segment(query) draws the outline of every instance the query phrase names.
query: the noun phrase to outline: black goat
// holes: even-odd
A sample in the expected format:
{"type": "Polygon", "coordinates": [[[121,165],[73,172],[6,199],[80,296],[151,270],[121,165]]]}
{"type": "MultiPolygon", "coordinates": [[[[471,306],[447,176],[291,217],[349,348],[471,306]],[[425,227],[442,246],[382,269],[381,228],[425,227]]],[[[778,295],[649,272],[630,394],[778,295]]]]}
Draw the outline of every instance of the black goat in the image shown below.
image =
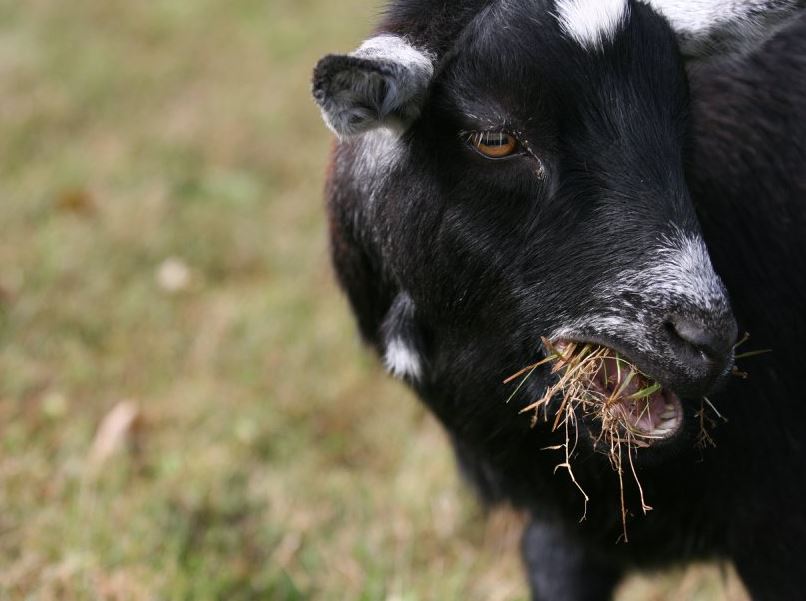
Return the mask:
{"type": "Polygon", "coordinates": [[[391,3],[377,34],[349,56],[325,56],[314,73],[314,94],[327,123],[339,136],[327,191],[334,264],[366,340],[382,355],[390,371],[408,382],[448,429],[463,471],[488,503],[507,502],[529,510],[534,519],[523,536],[534,599],[559,600],[607,599],[625,571],[712,558],[732,559],[755,600],[806,599],[800,579],[806,533],[806,396],[799,381],[806,328],[806,16],[798,12],[802,2],[761,0],[725,4],[709,0],[654,0],[651,7],[633,0],[398,0],[391,3]],[[649,445],[635,454],[635,468],[654,511],[638,517],[638,490],[627,485],[630,543],[617,544],[622,529],[617,476],[595,445],[598,424],[580,417],[581,435],[573,460],[576,478],[592,498],[582,523],[583,501],[574,483],[554,473],[557,457],[542,449],[562,442],[549,423],[532,424],[519,410],[542,395],[554,376],[539,370],[512,400],[504,378],[545,354],[539,340],[594,342],[617,350],[664,386],[647,401],[649,445]],[[750,380],[731,379],[738,321],[757,346],[775,350],[749,364],[750,380]],[[693,445],[704,395],[730,420],[711,433],[718,446],[702,450],[693,445]],[[678,43],[692,60],[687,72],[678,43]]]}

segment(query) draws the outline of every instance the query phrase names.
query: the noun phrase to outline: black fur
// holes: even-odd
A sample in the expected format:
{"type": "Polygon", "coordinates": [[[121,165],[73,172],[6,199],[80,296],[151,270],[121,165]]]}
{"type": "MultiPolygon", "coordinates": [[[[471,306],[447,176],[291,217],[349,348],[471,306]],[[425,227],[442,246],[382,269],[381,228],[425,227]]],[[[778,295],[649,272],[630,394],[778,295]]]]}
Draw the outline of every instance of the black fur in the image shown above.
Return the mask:
{"type": "MultiPolygon", "coordinates": [[[[750,56],[700,64],[690,72],[691,100],[684,66],[668,23],[635,1],[627,24],[601,51],[588,52],[563,36],[547,4],[531,0],[499,2],[438,2],[394,1],[380,30],[400,34],[434,54],[437,70],[416,119],[396,144],[393,161],[367,167],[371,133],[343,140],[336,148],[327,191],[334,264],[354,309],[364,338],[383,355],[391,338],[404,337],[422,361],[423,375],[410,383],[447,428],[464,473],[487,502],[510,502],[535,516],[523,539],[534,599],[567,600],[608,599],[623,572],[713,558],[734,560],[754,599],[801,599],[806,535],[806,449],[804,395],[799,377],[806,327],[806,16],[796,20],[750,56]],[[572,322],[614,315],[640,325],[642,348],[626,330],[579,327],[579,336],[618,348],[686,400],[686,431],[672,442],[638,452],[638,473],[653,512],[640,516],[636,489],[627,481],[629,543],[617,543],[621,533],[618,481],[606,458],[589,444],[581,444],[574,459],[575,474],[592,499],[582,523],[583,499],[566,475],[553,473],[559,457],[542,449],[562,441],[545,423],[533,428],[519,410],[540,396],[551,376],[539,372],[510,403],[502,379],[541,356],[540,338],[572,322]],[[649,269],[660,238],[682,233],[694,239],[703,234],[713,261],[726,286],[741,328],[753,333],[753,348],[771,347],[775,353],[746,362],[752,378],[745,382],[721,377],[733,361],[730,353],[704,364],[664,328],[671,315],[684,315],[731,339],[736,329],[723,291],[706,309],[682,293],[665,295],[628,290],[606,299],[600,291],[619,288],[618,274],[649,269]],[[459,132],[490,128],[517,132],[526,147],[523,156],[501,161],[486,160],[468,148],[459,132]],[[718,447],[697,450],[693,443],[699,397],[705,393],[730,420],[713,431],[718,447]]],[[[317,90],[327,89],[329,63],[318,71],[317,90]]]]}

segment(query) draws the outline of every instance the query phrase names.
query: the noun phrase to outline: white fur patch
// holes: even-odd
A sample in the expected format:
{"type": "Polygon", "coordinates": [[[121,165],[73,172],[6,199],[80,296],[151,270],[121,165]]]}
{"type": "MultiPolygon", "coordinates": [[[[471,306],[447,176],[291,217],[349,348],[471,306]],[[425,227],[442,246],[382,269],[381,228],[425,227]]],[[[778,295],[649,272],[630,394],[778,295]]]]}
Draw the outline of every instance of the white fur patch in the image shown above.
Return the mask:
{"type": "Polygon", "coordinates": [[[651,352],[653,348],[646,336],[648,325],[643,320],[632,317],[628,318],[617,315],[602,315],[582,318],[571,322],[567,325],[552,332],[548,339],[553,340],[564,339],[593,334],[607,335],[613,338],[627,341],[637,349],[643,352],[651,352]]]}
{"type": "Polygon", "coordinates": [[[678,33],[698,34],[731,22],[740,22],[746,19],[753,13],[762,13],[781,3],[768,0],[642,0],[667,18],[678,33]]]}
{"type": "Polygon", "coordinates": [[[629,17],[629,5],[627,0],[558,0],[556,5],[557,11],[557,18],[565,34],[583,47],[589,49],[600,48],[605,41],[613,38],[629,17]]]}
{"type": "Polygon", "coordinates": [[[366,59],[381,60],[395,62],[415,71],[421,71],[429,80],[434,71],[433,58],[430,54],[417,49],[400,36],[388,34],[384,34],[368,39],[356,50],[351,55],[366,59]]]}
{"type": "Polygon", "coordinates": [[[704,243],[700,237],[690,237],[679,232],[672,237],[664,238],[664,245],[656,249],[653,263],[643,269],[623,271],[615,278],[619,289],[623,287],[642,294],[672,303],[677,299],[685,300],[692,308],[707,312],[725,310],[727,306],[727,297],[724,286],[714,270],[704,243]]]}
{"type": "Polygon", "coordinates": [[[569,321],[562,327],[551,333],[550,339],[567,338],[597,334],[606,335],[626,341],[643,352],[653,352],[653,345],[647,334],[655,328],[659,311],[684,309],[708,314],[723,315],[730,311],[729,303],[723,283],[714,270],[704,243],[700,237],[691,237],[677,231],[672,237],[663,237],[663,244],[653,252],[651,261],[643,268],[624,270],[609,277],[594,291],[598,299],[609,308],[598,314],[591,314],[569,321]],[[645,300],[644,307],[635,307],[627,299],[631,294],[645,300]]]}
{"type": "MultiPolygon", "coordinates": [[[[680,35],[683,47],[689,54],[708,50],[709,40],[716,32],[729,33],[734,40],[734,45],[751,45],[754,40],[763,39],[770,31],[774,31],[776,24],[790,13],[800,10],[798,0],[642,0],[668,19],[676,33],[680,35]]],[[[720,44],[725,45],[724,39],[720,44]]]]}
{"type": "Polygon", "coordinates": [[[386,128],[367,131],[360,139],[360,148],[355,166],[356,170],[356,180],[363,185],[368,185],[370,189],[370,194],[381,187],[380,182],[385,180],[396,164],[400,161],[403,154],[403,145],[399,138],[398,131],[386,128]]]}
{"type": "Polygon", "coordinates": [[[414,350],[409,347],[403,339],[399,338],[393,338],[387,345],[384,358],[385,367],[392,375],[398,378],[403,378],[408,377],[415,380],[420,378],[422,371],[422,364],[419,356],[414,350]]]}

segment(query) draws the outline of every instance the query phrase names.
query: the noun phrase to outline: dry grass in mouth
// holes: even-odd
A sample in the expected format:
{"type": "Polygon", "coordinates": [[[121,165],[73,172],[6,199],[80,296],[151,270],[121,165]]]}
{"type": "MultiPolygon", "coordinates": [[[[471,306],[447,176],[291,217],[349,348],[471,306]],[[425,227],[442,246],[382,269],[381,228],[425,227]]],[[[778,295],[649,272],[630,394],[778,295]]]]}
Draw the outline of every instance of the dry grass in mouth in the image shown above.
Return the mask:
{"type": "MultiPolygon", "coordinates": [[[[523,409],[522,413],[533,412],[533,426],[541,420],[552,424],[552,431],[563,430],[565,443],[543,449],[564,451],[564,460],[555,469],[565,469],[586,502],[581,520],[585,519],[590,498],[576,478],[571,464],[579,439],[579,419],[588,419],[601,424],[601,430],[593,440],[593,447],[605,453],[618,476],[623,540],[628,542],[624,479],[627,468],[638,490],[643,514],[653,509],[647,502],[634,463],[634,458],[639,450],[650,446],[654,440],[665,437],[668,431],[638,427],[643,422],[652,424],[652,407],[664,402],[670,412],[673,405],[677,412],[677,428],[683,419],[681,402],[672,392],[664,392],[662,386],[613,349],[592,343],[556,342],[542,338],[548,356],[540,361],[527,367],[505,380],[505,384],[522,379],[509,400],[515,396],[535,370],[544,365],[551,365],[551,373],[558,376],[557,381],[547,388],[543,396],[523,409]],[[554,409],[551,402],[559,398],[559,405],[554,409]]],[[[709,431],[717,425],[717,419],[727,421],[707,398],[702,397],[699,411],[695,415],[699,422],[698,447],[717,446],[709,431]]],[[[746,358],[769,352],[765,350],[743,353],[735,358],[746,358]]],[[[745,379],[748,375],[734,366],[732,375],[745,379]]],[[[738,347],[749,339],[747,335],[733,347],[738,347]]]]}
{"type": "Polygon", "coordinates": [[[634,465],[634,457],[638,450],[649,446],[652,437],[641,431],[628,419],[624,409],[626,403],[649,410],[648,398],[661,392],[662,387],[611,348],[589,343],[555,343],[543,337],[543,343],[548,353],[545,359],[522,370],[505,381],[509,383],[522,377],[513,397],[536,369],[544,365],[552,365],[551,374],[559,374],[558,380],[548,388],[542,397],[522,410],[523,413],[534,412],[533,426],[541,419],[552,423],[552,431],[564,430],[565,442],[547,450],[563,450],[564,460],[556,469],[564,468],[585,499],[585,511],[581,519],[585,519],[589,497],[576,478],[571,463],[579,438],[578,419],[590,418],[600,423],[602,429],[594,441],[594,448],[604,449],[619,480],[621,514],[624,542],[628,541],[626,524],[627,514],[624,491],[624,475],[627,467],[638,489],[641,503],[641,510],[645,514],[653,508],[645,502],[643,490],[634,465]],[[554,398],[559,398],[559,404],[552,417],[550,406],[554,398]],[[601,379],[614,384],[608,388],[600,386],[601,379]]]}

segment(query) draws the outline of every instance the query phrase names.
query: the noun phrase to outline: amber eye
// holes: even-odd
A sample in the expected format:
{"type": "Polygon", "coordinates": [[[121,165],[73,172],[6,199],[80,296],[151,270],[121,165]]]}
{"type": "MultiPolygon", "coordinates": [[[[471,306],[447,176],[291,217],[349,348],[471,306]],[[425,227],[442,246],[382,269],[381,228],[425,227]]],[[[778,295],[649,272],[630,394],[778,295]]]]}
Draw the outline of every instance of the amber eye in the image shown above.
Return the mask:
{"type": "Polygon", "coordinates": [[[494,159],[503,158],[513,155],[520,148],[517,140],[513,135],[503,132],[471,132],[465,135],[467,142],[476,150],[486,157],[494,159]]]}

